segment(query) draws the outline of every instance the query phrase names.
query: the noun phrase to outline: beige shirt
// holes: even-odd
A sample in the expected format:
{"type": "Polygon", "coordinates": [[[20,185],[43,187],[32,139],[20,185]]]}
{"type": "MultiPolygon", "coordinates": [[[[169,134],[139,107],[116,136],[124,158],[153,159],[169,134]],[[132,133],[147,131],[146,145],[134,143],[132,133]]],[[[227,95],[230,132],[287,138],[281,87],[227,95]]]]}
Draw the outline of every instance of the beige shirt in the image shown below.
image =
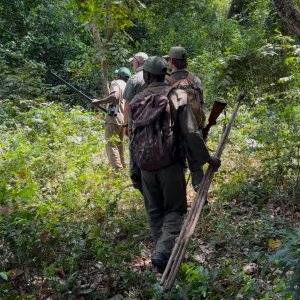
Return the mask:
{"type": "Polygon", "coordinates": [[[119,108],[117,116],[111,116],[107,115],[105,123],[108,124],[124,125],[124,106],[125,102],[123,96],[126,85],[126,82],[122,80],[118,79],[113,81],[112,80],[110,87],[110,91],[109,89],[110,94],[116,91],[117,92],[119,93],[119,104],[118,102],[119,108]]]}

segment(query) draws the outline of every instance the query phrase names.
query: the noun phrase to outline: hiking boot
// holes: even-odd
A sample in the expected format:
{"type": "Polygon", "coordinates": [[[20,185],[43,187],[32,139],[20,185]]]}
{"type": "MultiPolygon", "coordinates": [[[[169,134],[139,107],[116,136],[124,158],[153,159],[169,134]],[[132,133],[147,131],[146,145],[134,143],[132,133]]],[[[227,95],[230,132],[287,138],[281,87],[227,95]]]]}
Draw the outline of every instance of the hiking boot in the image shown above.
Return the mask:
{"type": "Polygon", "coordinates": [[[169,258],[170,257],[160,252],[158,252],[153,255],[151,261],[152,259],[152,265],[157,268],[157,271],[162,274],[164,271],[167,265],[169,258]]]}

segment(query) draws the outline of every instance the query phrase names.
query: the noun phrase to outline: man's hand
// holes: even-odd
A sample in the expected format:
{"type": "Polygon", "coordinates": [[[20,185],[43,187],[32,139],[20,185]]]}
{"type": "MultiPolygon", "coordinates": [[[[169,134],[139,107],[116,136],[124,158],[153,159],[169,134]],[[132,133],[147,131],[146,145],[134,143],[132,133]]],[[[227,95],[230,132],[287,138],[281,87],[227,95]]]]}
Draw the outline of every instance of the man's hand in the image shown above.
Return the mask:
{"type": "Polygon", "coordinates": [[[218,170],[218,168],[219,168],[221,164],[221,160],[215,156],[212,156],[210,162],[208,163],[216,169],[214,170],[218,170]]]}
{"type": "Polygon", "coordinates": [[[138,174],[134,174],[129,177],[131,177],[132,185],[135,189],[138,189],[141,193],[142,194],[143,194],[142,187],[142,182],[141,178],[138,174]]]}
{"type": "Polygon", "coordinates": [[[139,190],[141,194],[143,194],[142,187],[142,182],[140,181],[136,181],[132,180],[132,184],[133,188],[134,188],[139,190]]]}
{"type": "Polygon", "coordinates": [[[98,107],[101,101],[102,100],[97,99],[93,99],[92,104],[93,107],[98,107]]]}
{"type": "Polygon", "coordinates": [[[192,184],[193,187],[195,192],[198,192],[200,185],[204,175],[203,173],[203,169],[199,169],[198,171],[190,171],[191,176],[192,184]]]}

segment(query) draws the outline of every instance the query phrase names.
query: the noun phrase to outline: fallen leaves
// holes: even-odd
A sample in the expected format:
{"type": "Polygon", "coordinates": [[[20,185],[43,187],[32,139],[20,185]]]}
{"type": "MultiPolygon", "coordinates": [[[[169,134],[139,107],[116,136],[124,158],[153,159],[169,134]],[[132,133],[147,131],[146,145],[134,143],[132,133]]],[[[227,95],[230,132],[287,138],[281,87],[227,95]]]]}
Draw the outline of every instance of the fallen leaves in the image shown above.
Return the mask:
{"type": "Polygon", "coordinates": [[[44,244],[48,243],[49,239],[49,233],[51,232],[47,231],[45,231],[40,234],[40,239],[43,244],[44,244]]]}
{"type": "Polygon", "coordinates": [[[200,249],[201,253],[199,254],[195,254],[193,257],[194,260],[202,264],[203,263],[207,262],[212,253],[214,253],[213,247],[211,245],[207,244],[200,240],[199,240],[196,242],[200,244],[198,246],[200,249]]]}
{"type": "Polygon", "coordinates": [[[61,279],[65,279],[66,277],[66,275],[63,268],[62,267],[57,270],[57,274],[60,278],[61,279]]]}
{"type": "Polygon", "coordinates": [[[99,207],[100,208],[97,208],[96,212],[97,220],[100,224],[101,223],[106,219],[106,212],[103,208],[99,207]]]}
{"type": "Polygon", "coordinates": [[[24,179],[27,175],[25,171],[23,170],[19,172],[19,177],[22,179],[24,179]]]}
{"type": "Polygon", "coordinates": [[[282,245],[281,240],[277,239],[270,239],[267,241],[267,245],[269,249],[270,251],[271,249],[271,251],[279,249],[281,246],[282,245]]]}
{"type": "Polygon", "coordinates": [[[11,212],[11,210],[9,206],[5,205],[0,205],[0,214],[1,214],[6,217],[8,217],[11,212]]]}
{"type": "Polygon", "coordinates": [[[22,275],[24,272],[23,270],[16,268],[17,269],[13,269],[7,272],[8,274],[9,279],[13,280],[22,275]]]}
{"type": "Polygon", "coordinates": [[[256,273],[257,273],[258,269],[258,265],[255,263],[250,263],[248,264],[243,267],[243,272],[248,275],[252,275],[256,273]]]}

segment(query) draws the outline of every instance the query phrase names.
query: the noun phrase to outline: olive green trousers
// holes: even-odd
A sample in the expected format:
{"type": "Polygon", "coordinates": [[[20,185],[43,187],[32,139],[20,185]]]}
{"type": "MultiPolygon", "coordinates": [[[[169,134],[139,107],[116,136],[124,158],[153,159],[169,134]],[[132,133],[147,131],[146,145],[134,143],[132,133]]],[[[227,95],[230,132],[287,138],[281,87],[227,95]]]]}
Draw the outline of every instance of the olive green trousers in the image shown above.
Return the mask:
{"type": "Polygon", "coordinates": [[[175,243],[175,239],[179,234],[183,223],[184,215],[187,210],[186,189],[186,185],[184,173],[184,169],[182,163],[175,163],[167,167],[154,171],[141,171],[142,175],[142,181],[145,206],[148,215],[150,227],[155,243],[155,251],[169,256],[175,243]]]}

